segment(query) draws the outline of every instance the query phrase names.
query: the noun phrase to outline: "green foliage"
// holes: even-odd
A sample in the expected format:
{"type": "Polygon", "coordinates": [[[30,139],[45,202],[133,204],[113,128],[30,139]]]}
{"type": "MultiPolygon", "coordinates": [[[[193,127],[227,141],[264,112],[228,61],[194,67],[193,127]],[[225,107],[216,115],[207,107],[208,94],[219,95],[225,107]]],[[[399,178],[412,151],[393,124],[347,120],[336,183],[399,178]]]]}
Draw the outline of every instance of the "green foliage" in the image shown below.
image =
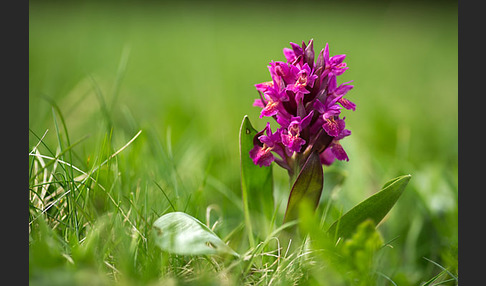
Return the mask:
{"type": "Polygon", "coordinates": [[[33,278],[38,275],[42,275],[43,270],[52,268],[56,268],[64,265],[65,259],[63,257],[64,249],[57,234],[50,228],[43,218],[38,218],[33,227],[33,231],[29,238],[30,242],[29,249],[29,275],[33,278]],[[42,256],[42,260],[38,259],[42,256]]]}
{"type": "Polygon", "coordinates": [[[405,189],[412,175],[406,175],[391,180],[384,185],[381,191],[375,194],[354,207],[335,222],[331,226],[328,231],[331,235],[335,235],[336,238],[345,238],[349,237],[361,223],[369,219],[373,221],[378,225],[395,204],[405,189]]]}
{"type": "Polygon", "coordinates": [[[274,214],[273,180],[272,171],[272,166],[266,167],[260,167],[254,164],[249,155],[250,150],[254,147],[253,142],[255,136],[258,132],[252,125],[248,117],[244,116],[240,129],[240,157],[241,179],[241,190],[246,227],[249,237],[250,246],[255,247],[253,228],[259,229],[257,233],[260,238],[265,236],[270,233],[271,225],[267,222],[271,222],[274,214]]]}
{"type": "Polygon", "coordinates": [[[372,285],[376,279],[376,269],[374,269],[376,265],[376,261],[375,261],[378,250],[382,247],[384,242],[382,236],[375,228],[373,220],[369,219],[362,222],[358,225],[354,234],[343,242],[339,250],[347,261],[347,270],[350,275],[345,275],[352,285],[372,285]]]}
{"type": "MultiPolygon", "coordinates": [[[[377,202],[387,201],[390,205],[386,207],[387,212],[396,201],[385,200],[390,195],[382,192],[408,176],[403,176],[392,180],[385,184],[383,190],[377,193],[379,197],[383,195],[383,199],[367,199],[342,216],[339,224],[334,223],[331,228],[322,227],[318,217],[308,208],[301,208],[299,213],[300,221],[300,226],[303,232],[307,234],[310,242],[308,247],[313,259],[318,266],[310,269],[311,276],[316,285],[381,285],[387,281],[394,281],[381,272],[390,271],[382,265],[383,252],[386,245],[382,235],[376,227],[376,222],[381,220],[381,210],[375,213],[374,208],[384,207],[377,202]],[[342,225],[342,229],[336,242],[335,233],[342,225]],[[376,220],[376,213],[380,219],[376,220]],[[362,206],[371,207],[369,209],[362,206]]],[[[393,189],[401,194],[407,183],[395,185],[393,189]]]]}
{"type": "Polygon", "coordinates": [[[316,152],[311,153],[306,161],[292,186],[289,197],[286,212],[284,218],[284,223],[298,218],[299,208],[301,208],[303,203],[306,205],[303,207],[309,207],[314,210],[318,206],[322,191],[324,178],[323,175],[322,165],[320,161],[319,156],[316,152]]]}
{"type": "Polygon", "coordinates": [[[349,238],[344,239],[337,244],[333,243],[333,239],[321,230],[315,228],[312,223],[313,218],[303,214],[307,220],[300,225],[309,230],[310,244],[308,247],[309,259],[313,261],[315,266],[309,269],[310,275],[315,285],[381,285],[382,281],[378,280],[379,276],[381,252],[384,244],[383,237],[376,228],[372,220],[367,220],[358,225],[358,226],[349,238]]]}

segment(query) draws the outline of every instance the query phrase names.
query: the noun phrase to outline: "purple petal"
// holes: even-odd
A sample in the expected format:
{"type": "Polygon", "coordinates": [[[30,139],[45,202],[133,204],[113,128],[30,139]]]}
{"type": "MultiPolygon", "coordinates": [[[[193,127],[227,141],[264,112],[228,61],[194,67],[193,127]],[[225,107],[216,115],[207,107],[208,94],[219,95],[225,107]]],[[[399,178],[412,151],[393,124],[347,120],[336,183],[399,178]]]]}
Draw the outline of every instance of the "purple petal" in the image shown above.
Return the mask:
{"type": "Polygon", "coordinates": [[[301,146],[305,144],[306,141],[303,139],[297,136],[293,136],[285,134],[282,134],[282,144],[288,148],[290,152],[300,152],[301,146]]]}
{"type": "Polygon", "coordinates": [[[335,140],[340,140],[350,135],[351,135],[351,131],[347,129],[343,129],[340,134],[336,137],[335,136],[335,140]]]}
{"type": "Polygon", "coordinates": [[[333,56],[330,60],[331,64],[336,65],[341,64],[344,60],[346,56],[347,55],[343,54],[341,55],[337,55],[333,56]]]}
{"type": "Polygon", "coordinates": [[[254,146],[254,148],[250,150],[249,154],[255,164],[261,167],[264,166],[270,166],[271,164],[274,160],[275,159],[273,155],[270,151],[270,150],[265,148],[265,149],[257,145],[258,146],[254,146]]]}
{"type": "Polygon", "coordinates": [[[338,102],[345,108],[349,110],[351,110],[355,111],[356,107],[356,104],[348,100],[343,97],[341,97],[338,102]]]}
{"type": "Polygon", "coordinates": [[[295,54],[292,49],[286,48],[284,48],[283,51],[283,53],[288,63],[292,63],[296,58],[295,54]]]}
{"type": "Polygon", "coordinates": [[[321,163],[327,166],[331,165],[334,161],[335,160],[335,156],[333,152],[329,149],[331,148],[327,148],[319,155],[320,161],[321,163]]]}
{"type": "Polygon", "coordinates": [[[257,84],[254,85],[258,91],[265,92],[268,88],[269,86],[273,86],[273,82],[271,81],[267,82],[265,82],[257,84]]]}
{"type": "Polygon", "coordinates": [[[327,110],[323,113],[323,117],[326,121],[327,120],[331,118],[340,114],[340,110],[341,108],[339,105],[335,104],[332,105],[327,107],[327,110]]]}
{"type": "Polygon", "coordinates": [[[290,42],[290,44],[293,50],[296,57],[298,57],[302,55],[303,55],[303,49],[299,46],[301,45],[295,44],[297,43],[290,42]]]}
{"type": "Polygon", "coordinates": [[[323,128],[328,134],[329,135],[333,137],[337,137],[343,130],[345,126],[345,124],[344,120],[340,119],[336,119],[330,118],[331,119],[326,119],[323,125],[322,126],[323,128]]]}
{"type": "Polygon", "coordinates": [[[290,123],[290,119],[286,117],[279,114],[278,116],[277,114],[277,123],[279,123],[283,128],[287,128],[288,127],[290,123]]]}
{"type": "Polygon", "coordinates": [[[302,119],[301,124],[301,130],[307,127],[310,123],[312,119],[314,112],[314,110],[311,110],[309,114],[302,119]]]}
{"type": "Polygon", "coordinates": [[[322,114],[323,113],[326,111],[326,107],[320,100],[316,99],[314,102],[313,107],[313,109],[317,111],[317,112],[322,114]]]}
{"type": "Polygon", "coordinates": [[[332,153],[334,154],[337,159],[343,161],[343,160],[348,161],[349,161],[349,159],[345,151],[341,145],[338,143],[336,142],[332,144],[331,149],[332,153]]]}
{"type": "Polygon", "coordinates": [[[341,84],[337,89],[336,87],[335,93],[339,95],[344,95],[350,90],[355,87],[352,85],[348,85],[346,84],[350,82],[348,82],[341,84]]]}
{"type": "Polygon", "coordinates": [[[261,99],[255,99],[253,103],[253,106],[264,108],[265,106],[265,105],[261,99]]]}
{"type": "Polygon", "coordinates": [[[341,75],[348,69],[350,68],[343,66],[345,67],[340,67],[333,69],[333,73],[337,76],[341,75]]]}
{"type": "Polygon", "coordinates": [[[325,47],[323,57],[324,55],[324,60],[327,66],[327,63],[329,63],[329,47],[327,42],[325,47]]]}
{"type": "Polygon", "coordinates": [[[337,80],[336,76],[332,73],[329,74],[328,88],[327,86],[328,94],[334,93],[337,87],[337,80]]]}
{"type": "Polygon", "coordinates": [[[263,118],[263,116],[271,117],[277,114],[279,105],[280,105],[280,102],[269,102],[262,110],[260,116],[260,118],[263,118]]]}

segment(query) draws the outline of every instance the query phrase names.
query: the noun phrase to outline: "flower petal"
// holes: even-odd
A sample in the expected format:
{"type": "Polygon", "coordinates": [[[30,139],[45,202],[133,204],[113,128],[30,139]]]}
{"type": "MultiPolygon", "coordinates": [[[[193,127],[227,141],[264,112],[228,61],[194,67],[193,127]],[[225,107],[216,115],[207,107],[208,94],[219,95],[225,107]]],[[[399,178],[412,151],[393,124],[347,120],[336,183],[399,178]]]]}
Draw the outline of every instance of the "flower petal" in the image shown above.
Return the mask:
{"type": "Polygon", "coordinates": [[[323,128],[328,134],[329,135],[333,137],[337,137],[343,130],[345,125],[344,120],[340,119],[339,118],[335,119],[331,117],[331,118],[325,120],[324,124],[322,126],[323,128]]]}
{"type": "Polygon", "coordinates": [[[255,99],[253,105],[254,106],[264,108],[265,106],[265,105],[261,99],[255,99]]]}
{"type": "Polygon", "coordinates": [[[274,160],[275,159],[273,155],[270,151],[269,149],[260,147],[261,146],[256,145],[253,149],[250,150],[249,154],[255,164],[261,166],[259,167],[266,166],[270,166],[271,164],[274,160]]]}
{"type": "Polygon", "coordinates": [[[331,148],[327,148],[319,155],[320,161],[321,163],[327,166],[331,165],[335,160],[336,158],[334,154],[330,149],[331,148]]]}
{"type": "Polygon", "coordinates": [[[347,154],[343,148],[339,143],[336,142],[332,144],[331,148],[332,152],[338,160],[342,160],[349,161],[347,154]]]}

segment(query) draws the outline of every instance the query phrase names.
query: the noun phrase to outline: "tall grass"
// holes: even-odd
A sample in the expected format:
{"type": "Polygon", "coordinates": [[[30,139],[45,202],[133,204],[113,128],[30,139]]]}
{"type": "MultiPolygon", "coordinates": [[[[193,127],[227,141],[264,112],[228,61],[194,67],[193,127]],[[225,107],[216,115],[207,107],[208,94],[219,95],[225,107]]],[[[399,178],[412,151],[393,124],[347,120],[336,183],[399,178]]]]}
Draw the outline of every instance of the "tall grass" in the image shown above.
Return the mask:
{"type": "MultiPolygon", "coordinates": [[[[87,3],[63,4],[30,2],[29,88],[29,278],[32,285],[110,285],[162,285],[179,284],[336,285],[345,282],[341,271],[350,265],[332,267],[325,255],[312,252],[305,242],[296,242],[301,248],[294,252],[282,247],[277,239],[267,236],[267,244],[250,245],[245,234],[239,173],[238,130],[243,116],[247,113],[258,130],[264,125],[252,103],[257,94],[252,84],[268,80],[267,62],[284,59],[281,50],[290,43],[313,38],[317,50],[329,42],[331,54],[346,53],[349,69],[346,80],[354,80],[355,88],[348,95],[357,105],[357,111],[345,114],[352,133],[343,144],[351,159],[324,169],[324,190],[318,212],[321,226],[330,223],[342,213],[378,190],[389,179],[405,173],[414,175],[409,186],[390,214],[378,228],[384,244],[371,268],[376,285],[417,285],[430,281],[429,285],[456,285],[457,278],[457,7],[445,5],[440,7],[412,4],[369,5],[355,4],[345,7],[334,4],[315,4],[310,7],[295,7],[286,2],[278,6],[267,4],[249,6],[185,3],[168,5],[149,3],[142,6],[87,3]],[[183,211],[201,220],[243,257],[238,261],[223,257],[185,257],[165,253],[155,246],[151,231],[152,222],[169,211],[183,211]]],[[[281,220],[289,190],[285,171],[274,168],[277,220],[281,220]]]]}

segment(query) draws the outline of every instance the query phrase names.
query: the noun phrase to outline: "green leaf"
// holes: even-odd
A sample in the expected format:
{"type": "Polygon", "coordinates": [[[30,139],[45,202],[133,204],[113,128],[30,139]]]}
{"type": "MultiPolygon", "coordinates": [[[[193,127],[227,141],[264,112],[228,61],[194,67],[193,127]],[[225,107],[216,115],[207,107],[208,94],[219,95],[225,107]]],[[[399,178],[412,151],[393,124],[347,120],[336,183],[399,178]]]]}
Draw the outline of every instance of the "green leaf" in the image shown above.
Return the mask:
{"type": "Polygon", "coordinates": [[[258,131],[256,131],[245,114],[240,129],[240,143],[241,185],[243,203],[245,215],[245,220],[251,247],[255,246],[253,239],[252,224],[261,231],[257,233],[267,232],[262,230],[272,218],[274,210],[273,183],[272,170],[272,166],[266,167],[262,167],[255,165],[249,155],[250,150],[254,147],[253,140],[258,131]]]}
{"type": "Polygon", "coordinates": [[[309,156],[292,187],[289,197],[286,212],[284,218],[284,223],[298,218],[299,209],[302,204],[308,204],[314,210],[317,208],[323,188],[323,171],[319,156],[316,152],[312,152],[309,156]]]}
{"type": "Polygon", "coordinates": [[[382,236],[376,229],[375,223],[371,219],[367,219],[358,225],[356,231],[344,243],[341,249],[343,256],[350,258],[348,262],[354,263],[353,268],[359,270],[363,266],[366,273],[366,267],[370,267],[372,258],[377,250],[378,250],[382,247],[384,242],[382,236]]]}
{"type": "Polygon", "coordinates": [[[153,225],[153,234],[155,238],[155,243],[163,250],[174,254],[185,255],[199,255],[222,254],[230,254],[239,257],[237,253],[227,245],[212,231],[205,225],[195,218],[183,212],[172,212],[162,216],[155,221],[153,225]]]}
{"type": "Polygon", "coordinates": [[[412,175],[404,175],[391,180],[386,183],[380,192],[377,193],[360,203],[350,210],[335,222],[331,226],[328,230],[328,233],[337,237],[348,238],[355,230],[359,224],[368,219],[373,220],[377,224],[381,221],[395,204],[407,185],[412,175]]]}
{"type": "Polygon", "coordinates": [[[353,285],[372,285],[375,280],[374,276],[376,272],[376,262],[377,252],[383,245],[384,241],[380,233],[376,229],[375,224],[372,219],[367,219],[358,225],[355,232],[347,239],[344,242],[337,250],[340,256],[342,266],[346,277],[350,282],[353,281],[353,285]]]}

